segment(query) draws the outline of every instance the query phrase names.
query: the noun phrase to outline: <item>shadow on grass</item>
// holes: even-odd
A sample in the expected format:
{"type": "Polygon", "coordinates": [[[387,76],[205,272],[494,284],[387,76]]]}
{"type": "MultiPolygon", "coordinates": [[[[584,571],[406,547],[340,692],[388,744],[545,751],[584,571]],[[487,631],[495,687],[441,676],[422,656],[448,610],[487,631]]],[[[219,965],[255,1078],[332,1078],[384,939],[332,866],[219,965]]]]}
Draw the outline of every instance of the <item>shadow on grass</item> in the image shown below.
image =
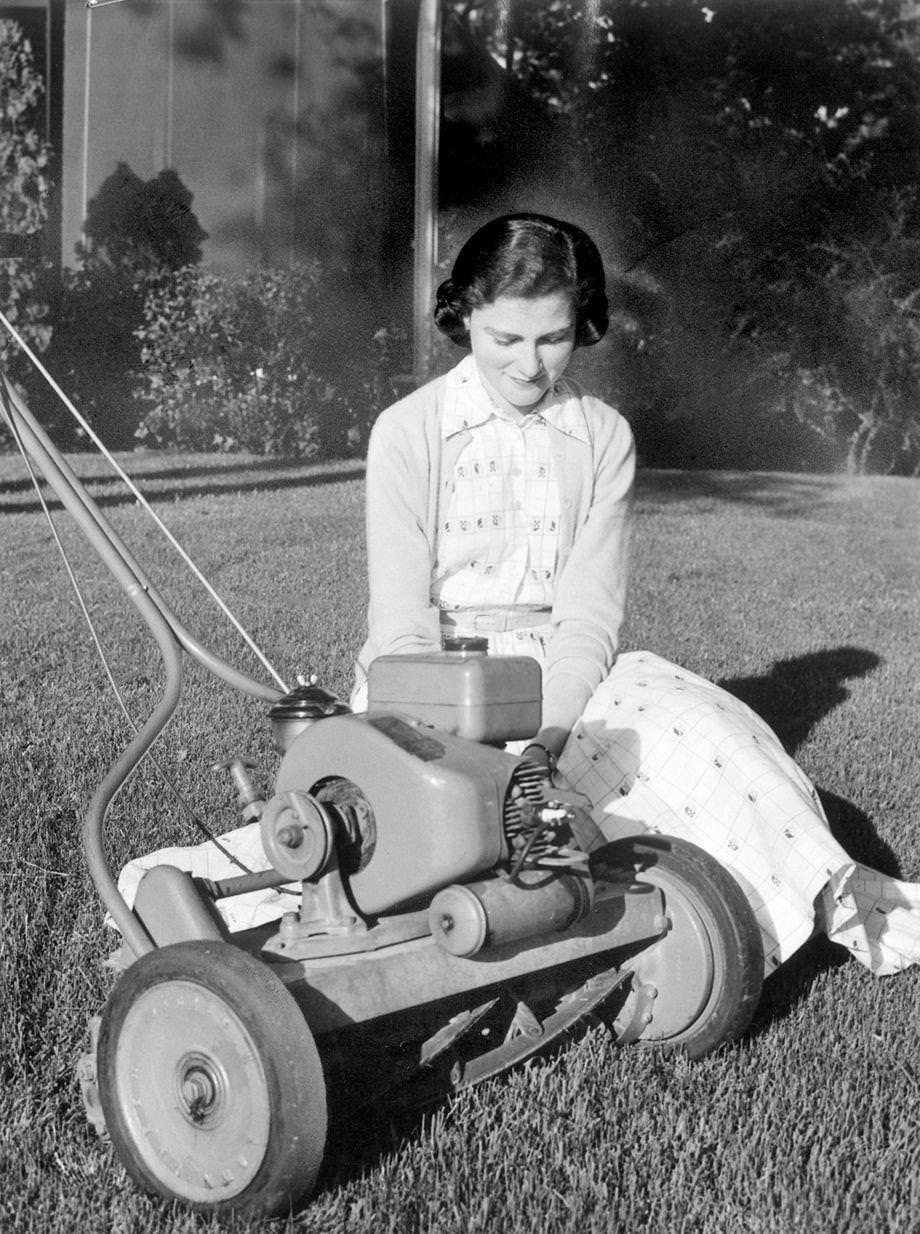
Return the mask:
{"type": "Polygon", "coordinates": [[[789,754],[793,755],[804,742],[814,725],[850,696],[844,684],[848,680],[869,675],[882,662],[876,653],[862,648],[845,646],[805,654],[777,661],[768,674],[754,677],[724,679],[717,684],[751,707],[777,734],[789,754]]]}
{"type": "Polygon", "coordinates": [[[835,477],[761,472],[671,470],[641,469],[637,474],[636,489],[640,512],[652,513],[656,509],[671,503],[692,500],[726,502],[754,506],[785,518],[811,514],[833,505],[831,491],[836,482],[835,477]]]}
{"type": "MultiPolygon", "coordinates": [[[[208,477],[223,476],[238,472],[281,471],[287,467],[306,466],[306,464],[292,464],[269,458],[244,462],[227,455],[227,461],[213,464],[193,464],[149,469],[132,467],[131,462],[122,462],[123,469],[138,482],[148,480],[156,482],[167,480],[188,478],[202,480],[208,477]]],[[[71,468],[87,487],[106,485],[121,482],[113,471],[81,473],[80,464],[70,457],[71,468]]],[[[27,475],[13,479],[0,481],[0,495],[32,491],[32,481],[27,475]]],[[[87,460],[95,460],[95,456],[87,455],[87,460]]]]}
{"type": "MultiPolygon", "coordinates": [[[[664,505],[691,500],[707,500],[749,505],[789,518],[812,513],[835,504],[828,495],[835,482],[833,477],[797,475],[781,473],[660,470],[641,470],[636,478],[640,512],[650,513],[664,505]]],[[[228,457],[226,462],[202,463],[147,468],[125,461],[124,467],[152,501],[205,496],[228,492],[268,491],[290,487],[313,486],[361,478],[365,474],[362,460],[346,460],[330,464],[291,463],[280,459],[260,459],[244,462],[228,457]]],[[[32,483],[28,477],[0,481],[0,513],[32,513],[42,508],[36,499],[15,500],[16,495],[32,493],[32,483]]],[[[81,481],[91,493],[120,483],[114,473],[81,474],[81,481]]],[[[126,491],[99,491],[95,498],[99,505],[111,506],[134,503],[134,498],[126,491]]],[[[80,475],[80,463],[71,461],[72,468],[80,475]]]]}
{"type": "MultiPolygon", "coordinates": [[[[882,662],[876,653],[857,647],[839,647],[777,661],[766,676],[726,679],[719,683],[722,688],[751,707],[775,732],[790,755],[794,756],[816,724],[850,696],[845,681],[872,673],[882,662]]],[[[864,814],[851,803],[819,788],[819,792],[833,834],[854,859],[898,878],[899,867],[892,850],[880,839],[864,814]]]]}
{"type": "MultiPolygon", "coordinates": [[[[156,471],[127,471],[150,503],[225,494],[265,493],[287,489],[315,487],[364,478],[364,463],[345,462],[323,465],[322,469],[314,469],[315,465],[286,463],[275,460],[260,460],[252,463],[188,468],[177,467],[156,471]]],[[[120,482],[113,474],[80,477],[82,483],[98,507],[110,507],[135,504],[135,497],[126,489],[103,491],[120,482]]],[[[41,512],[42,507],[37,497],[26,500],[3,500],[5,493],[34,492],[30,478],[0,482],[0,514],[41,512]]],[[[48,504],[51,509],[59,509],[61,504],[56,497],[49,497],[48,504]]]]}

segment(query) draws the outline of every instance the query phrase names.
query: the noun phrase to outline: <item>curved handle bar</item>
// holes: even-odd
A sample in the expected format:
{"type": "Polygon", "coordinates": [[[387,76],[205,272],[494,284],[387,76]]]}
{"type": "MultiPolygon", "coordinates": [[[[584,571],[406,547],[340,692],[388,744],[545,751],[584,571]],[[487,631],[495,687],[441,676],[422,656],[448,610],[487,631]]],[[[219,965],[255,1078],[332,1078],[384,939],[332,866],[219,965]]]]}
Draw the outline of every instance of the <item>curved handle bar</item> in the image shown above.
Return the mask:
{"type": "Polygon", "coordinates": [[[219,678],[246,693],[273,703],[282,697],[282,691],[255,681],[204,649],[181,624],[143,574],[131,554],[4,375],[0,373],[0,406],[13,430],[50,485],[146,623],[158,645],[167,675],[161,699],[119,758],[114,763],[92,797],[83,825],[83,840],[90,876],[130,949],[139,957],[154,948],[154,943],[121,894],[105,856],[103,838],[105,820],[112,801],[171,718],[181,698],[183,671],[181,652],[183,648],[219,678]]]}

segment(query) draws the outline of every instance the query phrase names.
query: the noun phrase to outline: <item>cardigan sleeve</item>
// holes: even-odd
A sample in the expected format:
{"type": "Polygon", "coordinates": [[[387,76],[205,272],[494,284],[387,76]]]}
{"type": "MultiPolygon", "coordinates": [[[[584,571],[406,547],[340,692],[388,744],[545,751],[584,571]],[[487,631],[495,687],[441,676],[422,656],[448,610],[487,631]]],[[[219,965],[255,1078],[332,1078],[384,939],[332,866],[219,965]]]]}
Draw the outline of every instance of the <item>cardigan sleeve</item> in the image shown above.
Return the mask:
{"type": "Polygon", "coordinates": [[[415,397],[387,410],[377,420],[369,440],[366,471],[366,505],[369,597],[368,639],[358,660],[364,672],[377,655],[439,650],[440,646],[439,614],[430,601],[432,550],[428,533],[428,510],[432,467],[437,463],[429,457],[427,438],[412,421],[426,413],[415,397]]]}
{"type": "Polygon", "coordinates": [[[598,685],[607,676],[616,658],[620,627],[624,616],[635,461],[633,437],[627,422],[614,409],[601,406],[606,423],[596,442],[592,485],[580,523],[575,529],[571,549],[559,572],[553,609],[553,631],[544,672],[543,725],[570,730],[598,685]]]}

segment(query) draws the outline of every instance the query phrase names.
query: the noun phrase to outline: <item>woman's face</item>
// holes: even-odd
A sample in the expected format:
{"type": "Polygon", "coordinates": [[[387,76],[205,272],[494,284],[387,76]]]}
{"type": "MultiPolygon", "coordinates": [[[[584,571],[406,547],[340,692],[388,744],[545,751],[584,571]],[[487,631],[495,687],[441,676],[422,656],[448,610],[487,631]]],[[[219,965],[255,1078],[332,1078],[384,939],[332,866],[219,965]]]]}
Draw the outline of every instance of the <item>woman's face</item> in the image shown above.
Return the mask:
{"type": "Polygon", "coordinates": [[[525,414],[534,410],[548,389],[564,372],[574,351],[575,319],[571,297],[563,290],[532,298],[499,296],[495,301],[473,309],[467,319],[473,355],[481,378],[502,407],[525,414]]]}

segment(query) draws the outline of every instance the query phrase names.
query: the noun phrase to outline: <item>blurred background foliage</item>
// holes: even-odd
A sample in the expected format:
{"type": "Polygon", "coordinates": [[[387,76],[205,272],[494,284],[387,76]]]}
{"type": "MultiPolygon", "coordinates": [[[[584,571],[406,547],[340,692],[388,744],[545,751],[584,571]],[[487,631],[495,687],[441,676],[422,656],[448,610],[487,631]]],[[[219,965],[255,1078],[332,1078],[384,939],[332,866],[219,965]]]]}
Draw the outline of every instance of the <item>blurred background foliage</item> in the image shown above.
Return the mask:
{"type": "MultiPolygon", "coordinates": [[[[504,209],[536,208],[573,218],[594,233],[608,259],[614,326],[607,341],[578,358],[583,379],[630,418],[647,465],[920,474],[920,41],[916,4],[889,0],[444,0],[443,97],[440,155],[440,250],[447,260],[472,227],[504,209]]],[[[5,255],[3,300],[31,323],[55,374],[107,441],[325,456],[360,451],[375,415],[404,387],[406,288],[393,283],[349,314],[336,300],[344,278],[318,227],[310,260],[234,278],[201,268],[202,229],[189,191],[170,169],[145,182],[121,164],[90,203],[78,265],[49,290],[23,252],[5,255]]],[[[16,111],[6,91],[1,122],[20,144],[5,157],[21,170],[0,205],[5,233],[40,225],[42,147],[28,135],[28,104],[16,111]]],[[[13,23],[0,23],[0,58],[16,47],[13,23]]],[[[455,358],[443,347],[435,352],[434,371],[455,358]]]]}
{"type": "MultiPolygon", "coordinates": [[[[458,0],[450,6],[463,37],[485,44],[513,90],[540,113],[529,146],[513,124],[448,126],[444,160],[449,195],[471,184],[474,204],[487,204],[489,177],[513,159],[515,180],[527,182],[526,164],[539,167],[616,257],[611,281],[617,328],[603,384],[631,419],[647,461],[671,465],[752,466],[917,473],[920,462],[920,319],[917,302],[920,249],[920,48],[915,7],[892,0],[660,0],[656,3],[561,0],[508,6],[491,0],[458,0]]],[[[515,118],[519,110],[507,107],[494,115],[515,118]]]]}

